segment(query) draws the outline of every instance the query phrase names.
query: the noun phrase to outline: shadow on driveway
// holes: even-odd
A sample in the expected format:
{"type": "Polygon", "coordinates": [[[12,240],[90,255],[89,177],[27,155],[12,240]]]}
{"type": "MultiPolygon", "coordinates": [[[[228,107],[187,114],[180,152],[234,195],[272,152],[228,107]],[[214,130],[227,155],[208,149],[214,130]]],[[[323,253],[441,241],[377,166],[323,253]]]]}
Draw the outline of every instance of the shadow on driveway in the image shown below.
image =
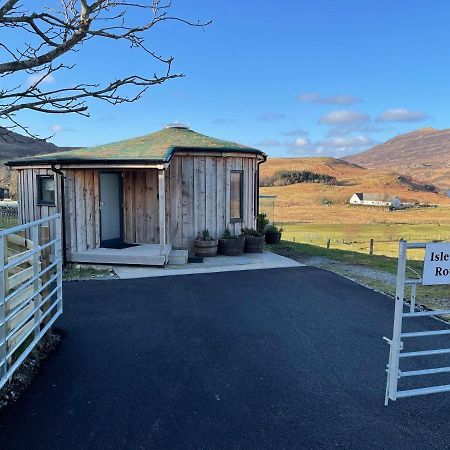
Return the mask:
{"type": "MultiPolygon", "coordinates": [[[[0,449],[228,449],[355,448],[444,448],[450,445],[449,394],[401,400],[384,408],[385,367],[389,351],[381,336],[392,334],[393,301],[329,272],[311,268],[294,268],[128,280],[65,282],[65,314],[58,324],[67,334],[57,353],[51,356],[29,390],[0,420],[0,449]]],[[[441,323],[428,319],[419,319],[416,327],[443,328],[441,323]]],[[[446,345],[434,339],[433,346],[446,345]]]]}

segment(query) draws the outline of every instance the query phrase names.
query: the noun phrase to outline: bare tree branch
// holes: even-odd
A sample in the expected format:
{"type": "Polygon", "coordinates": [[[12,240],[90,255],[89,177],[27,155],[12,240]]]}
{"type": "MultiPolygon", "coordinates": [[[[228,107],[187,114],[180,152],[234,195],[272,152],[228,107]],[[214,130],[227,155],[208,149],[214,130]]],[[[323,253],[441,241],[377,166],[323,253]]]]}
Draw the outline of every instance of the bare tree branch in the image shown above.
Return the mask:
{"type": "Polygon", "coordinates": [[[78,114],[89,116],[89,99],[102,100],[114,105],[137,101],[150,87],[184,75],[171,73],[173,58],[162,56],[146,45],[147,34],[158,24],[166,22],[177,22],[190,26],[203,28],[211,22],[193,22],[181,17],[167,14],[172,6],[171,0],[60,0],[60,9],[49,9],[37,1],[33,11],[24,10],[19,4],[19,0],[0,0],[0,33],[8,30],[7,39],[0,38],[0,49],[8,60],[0,62],[0,78],[4,81],[5,87],[0,88],[0,120],[9,121],[11,128],[19,128],[29,134],[28,128],[20,124],[16,113],[26,110],[49,114],[78,114]],[[124,41],[129,43],[131,48],[141,51],[157,64],[164,66],[163,74],[130,74],[102,84],[88,80],[75,85],[49,89],[48,82],[56,72],[73,69],[75,65],[68,65],[63,62],[63,56],[80,49],[83,43],[92,39],[96,41],[124,41]],[[30,81],[17,85],[17,74],[23,72],[30,81]],[[13,86],[7,86],[7,81],[14,78],[15,82],[13,86]],[[30,42],[22,41],[26,35],[30,36],[30,42]],[[17,41],[23,42],[21,46],[17,47],[17,41]]]}

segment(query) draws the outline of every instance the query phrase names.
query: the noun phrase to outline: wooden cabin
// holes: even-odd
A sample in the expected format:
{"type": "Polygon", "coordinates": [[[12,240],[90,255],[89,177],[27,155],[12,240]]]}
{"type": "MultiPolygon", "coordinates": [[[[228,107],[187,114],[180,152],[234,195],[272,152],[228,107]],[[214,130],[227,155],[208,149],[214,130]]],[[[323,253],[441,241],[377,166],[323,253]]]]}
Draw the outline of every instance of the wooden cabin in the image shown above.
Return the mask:
{"type": "Polygon", "coordinates": [[[192,251],[195,238],[206,228],[212,236],[221,237],[227,227],[233,234],[239,234],[242,227],[254,227],[258,208],[258,187],[259,165],[267,159],[262,151],[242,145],[209,137],[195,132],[184,126],[177,125],[167,127],[149,135],[91,148],[86,148],[15,160],[5,164],[18,172],[19,219],[22,224],[59,212],[63,215],[65,262],[77,263],[136,264],[163,265],[167,263],[172,249],[192,251]]]}

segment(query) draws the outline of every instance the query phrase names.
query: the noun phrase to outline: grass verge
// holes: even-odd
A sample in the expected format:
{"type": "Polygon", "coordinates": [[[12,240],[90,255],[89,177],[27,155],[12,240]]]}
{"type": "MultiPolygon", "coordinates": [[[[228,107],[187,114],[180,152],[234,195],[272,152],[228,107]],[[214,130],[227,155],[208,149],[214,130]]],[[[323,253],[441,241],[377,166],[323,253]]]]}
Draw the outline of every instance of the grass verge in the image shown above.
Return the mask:
{"type": "Polygon", "coordinates": [[[84,267],[80,268],[66,268],[63,273],[63,281],[74,281],[93,280],[117,278],[113,271],[110,269],[100,269],[88,267],[84,267]]]}

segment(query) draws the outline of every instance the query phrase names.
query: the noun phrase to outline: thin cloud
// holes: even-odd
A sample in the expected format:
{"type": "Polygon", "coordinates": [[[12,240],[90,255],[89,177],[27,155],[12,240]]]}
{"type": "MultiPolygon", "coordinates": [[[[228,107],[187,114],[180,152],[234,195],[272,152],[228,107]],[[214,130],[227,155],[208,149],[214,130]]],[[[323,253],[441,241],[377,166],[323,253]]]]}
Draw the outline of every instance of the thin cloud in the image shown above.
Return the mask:
{"type": "Polygon", "coordinates": [[[293,140],[285,140],[281,141],[281,140],[271,138],[267,138],[260,141],[257,145],[261,147],[272,148],[284,149],[289,151],[302,148],[302,149],[308,147],[311,143],[309,139],[305,137],[299,137],[293,140]]]}
{"type": "Polygon", "coordinates": [[[260,121],[267,122],[281,120],[285,120],[289,117],[287,115],[283,113],[273,112],[266,112],[261,114],[256,118],[260,121]]]}
{"type": "Polygon", "coordinates": [[[300,136],[307,136],[309,133],[307,131],[300,129],[292,129],[294,130],[290,130],[286,131],[280,133],[285,136],[291,136],[295,137],[300,136]]]}
{"type": "Polygon", "coordinates": [[[386,127],[378,125],[375,125],[364,123],[360,124],[356,124],[336,126],[331,127],[327,133],[327,137],[332,137],[347,136],[354,133],[376,133],[385,131],[386,127]]]}
{"type": "Polygon", "coordinates": [[[303,93],[298,96],[298,101],[306,103],[316,103],[334,105],[350,106],[351,105],[361,101],[361,99],[355,96],[349,95],[336,95],[324,97],[319,94],[315,93],[303,93]]]}
{"type": "Polygon", "coordinates": [[[332,147],[338,149],[345,150],[352,149],[355,147],[366,146],[374,144],[374,140],[366,136],[351,136],[349,137],[336,137],[323,140],[319,141],[317,144],[322,147],[332,147]]]}
{"type": "Polygon", "coordinates": [[[369,117],[365,114],[357,111],[347,110],[342,110],[338,111],[333,111],[323,116],[319,119],[319,123],[323,125],[349,125],[353,124],[364,123],[368,121],[369,117]]]}
{"type": "Polygon", "coordinates": [[[39,84],[53,84],[55,81],[55,77],[51,74],[44,76],[46,74],[42,73],[34,73],[36,74],[29,75],[27,79],[27,83],[30,87],[31,86],[39,82],[39,84]]]}
{"type": "Polygon", "coordinates": [[[50,126],[49,129],[52,133],[65,132],[70,132],[75,131],[71,128],[66,128],[59,124],[54,124],[50,126]]]}
{"type": "Polygon", "coordinates": [[[376,141],[369,137],[362,135],[356,136],[336,137],[318,140],[317,142],[311,143],[300,143],[306,145],[292,145],[285,147],[285,151],[288,153],[299,156],[314,156],[323,155],[341,157],[344,155],[363,151],[376,144],[376,141]]]}
{"type": "Polygon", "coordinates": [[[390,109],[387,109],[375,119],[379,122],[416,122],[424,120],[429,117],[423,112],[410,110],[406,108],[394,108],[390,109]]]}
{"type": "Polygon", "coordinates": [[[294,140],[293,144],[296,147],[304,147],[309,145],[310,143],[309,139],[302,137],[300,137],[294,140]]]}
{"type": "Polygon", "coordinates": [[[262,140],[257,143],[257,146],[266,147],[280,147],[283,145],[282,142],[276,139],[267,138],[262,140]]]}

